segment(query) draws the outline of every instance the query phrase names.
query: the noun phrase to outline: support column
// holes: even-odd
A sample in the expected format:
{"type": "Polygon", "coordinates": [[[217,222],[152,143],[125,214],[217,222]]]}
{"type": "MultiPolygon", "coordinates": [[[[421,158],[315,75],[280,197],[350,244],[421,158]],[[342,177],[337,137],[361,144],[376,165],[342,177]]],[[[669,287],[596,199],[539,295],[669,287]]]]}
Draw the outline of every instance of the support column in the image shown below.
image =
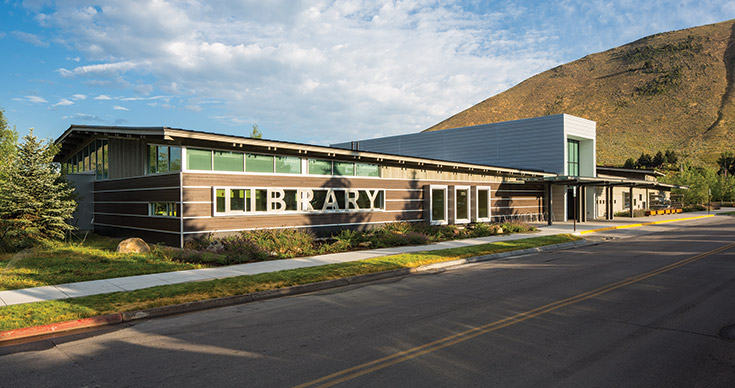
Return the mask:
{"type": "Polygon", "coordinates": [[[547,223],[548,225],[552,225],[552,215],[553,211],[552,204],[553,204],[552,199],[552,195],[553,191],[551,183],[546,183],[545,188],[545,199],[547,214],[547,223]]]}
{"type": "Polygon", "coordinates": [[[606,188],[606,219],[611,220],[613,220],[614,216],[613,211],[614,189],[612,185],[607,185],[606,188]]]}
{"type": "Polygon", "coordinates": [[[634,218],[634,214],[633,197],[633,186],[630,186],[629,189],[629,194],[630,192],[629,198],[630,216],[630,218],[634,218]]]}

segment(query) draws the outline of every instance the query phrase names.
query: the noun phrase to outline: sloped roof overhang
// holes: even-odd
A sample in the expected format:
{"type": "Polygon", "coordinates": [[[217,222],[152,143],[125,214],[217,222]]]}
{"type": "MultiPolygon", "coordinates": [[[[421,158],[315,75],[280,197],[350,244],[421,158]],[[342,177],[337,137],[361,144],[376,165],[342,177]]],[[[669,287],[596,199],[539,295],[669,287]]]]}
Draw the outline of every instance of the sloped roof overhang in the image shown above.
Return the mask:
{"type": "Polygon", "coordinates": [[[689,189],[685,186],[668,184],[651,181],[628,179],[620,178],[598,177],[570,176],[548,176],[550,177],[528,178],[526,181],[547,183],[553,185],[584,186],[604,186],[615,187],[613,186],[629,187],[646,188],[670,191],[672,189],[689,189]]]}
{"type": "Polygon", "coordinates": [[[444,170],[453,170],[460,172],[481,174],[483,173],[516,178],[525,183],[530,178],[539,178],[555,176],[555,174],[536,170],[526,170],[494,166],[388,154],[290,142],[261,139],[165,127],[135,127],[80,125],[72,125],[54,142],[61,148],[56,160],[63,160],[74,152],[92,136],[99,136],[123,138],[144,138],[152,140],[180,143],[190,141],[204,142],[213,144],[226,144],[230,146],[263,152],[287,151],[294,154],[307,155],[314,157],[337,157],[350,160],[360,160],[367,163],[388,163],[409,166],[416,168],[438,168],[444,170]]]}

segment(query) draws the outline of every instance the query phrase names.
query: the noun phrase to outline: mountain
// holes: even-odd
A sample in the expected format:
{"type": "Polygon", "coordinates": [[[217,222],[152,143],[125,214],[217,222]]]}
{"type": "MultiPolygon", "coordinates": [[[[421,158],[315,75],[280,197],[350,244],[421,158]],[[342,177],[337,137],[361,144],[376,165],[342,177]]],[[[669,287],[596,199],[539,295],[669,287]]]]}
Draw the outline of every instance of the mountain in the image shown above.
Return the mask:
{"type": "Polygon", "coordinates": [[[653,154],[658,151],[673,150],[696,164],[713,163],[721,151],[735,149],[735,25],[735,20],[653,35],[622,46],[587,56],[536,75],[507,90],[485,100],[427,129],[431,131],[553,114],[565,113],[597,121],[597,164],[620,165],[629,157],[637,158],[643,152],[653,154]]]}

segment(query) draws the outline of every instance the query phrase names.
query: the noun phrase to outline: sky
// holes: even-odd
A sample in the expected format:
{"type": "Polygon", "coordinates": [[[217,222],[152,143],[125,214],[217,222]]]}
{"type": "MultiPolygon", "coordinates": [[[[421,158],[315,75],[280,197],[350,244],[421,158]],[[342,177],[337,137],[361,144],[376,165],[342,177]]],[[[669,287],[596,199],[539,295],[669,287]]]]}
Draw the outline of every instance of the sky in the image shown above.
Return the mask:
{"type": "Polygon", "coordinates": [[[321,144],[417,132],[549,68],[653,34],[722,21],[735,18],[735,2],[718,0],[643,1],[621,0],[503,1],[407,1],[189,0],[0,1],[0,108],[22,136],[32,128],[37,137],[55,139],[72,124],[169,127],[248,136],[256,123],[266,139],[321,144]]]}

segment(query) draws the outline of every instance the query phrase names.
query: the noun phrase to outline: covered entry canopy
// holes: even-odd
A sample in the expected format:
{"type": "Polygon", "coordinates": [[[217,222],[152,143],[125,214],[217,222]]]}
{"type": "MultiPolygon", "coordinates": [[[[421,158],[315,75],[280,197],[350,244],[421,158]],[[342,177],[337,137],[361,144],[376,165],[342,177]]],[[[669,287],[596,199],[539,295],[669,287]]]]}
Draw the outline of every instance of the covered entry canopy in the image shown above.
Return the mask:
{"type": "MultiPolygon", "coordinates": [[[[680,189],[688,189],[688,187],[645,180],[628,179],[624,178],[602,177],[568,176],[549,176],[545,177],[529,178],[525,181],[532,182],[543,182],[547,185],[546,207],[551,213],[552,205],[551,187],[561,185],[571,187],[578,187],[582,188],[590,186],[600,186],[605,188],[606,219],[613,220],[612,201],[613,194],[612,188],[617,186],[630,188],[631,192],[633,188],[643,188],[670,191],[675,188],[680,189]]],[[[586,190],[580,190],[580,198],[578,206],[579,210],[577,219],[581,222],[586,220],[586,190]]],[[[552,225],[552,217],[548,216],[548,224],[552,225]]],[[[631,210],[631,217],[633,217],[633,211],[631,210]]]]}

